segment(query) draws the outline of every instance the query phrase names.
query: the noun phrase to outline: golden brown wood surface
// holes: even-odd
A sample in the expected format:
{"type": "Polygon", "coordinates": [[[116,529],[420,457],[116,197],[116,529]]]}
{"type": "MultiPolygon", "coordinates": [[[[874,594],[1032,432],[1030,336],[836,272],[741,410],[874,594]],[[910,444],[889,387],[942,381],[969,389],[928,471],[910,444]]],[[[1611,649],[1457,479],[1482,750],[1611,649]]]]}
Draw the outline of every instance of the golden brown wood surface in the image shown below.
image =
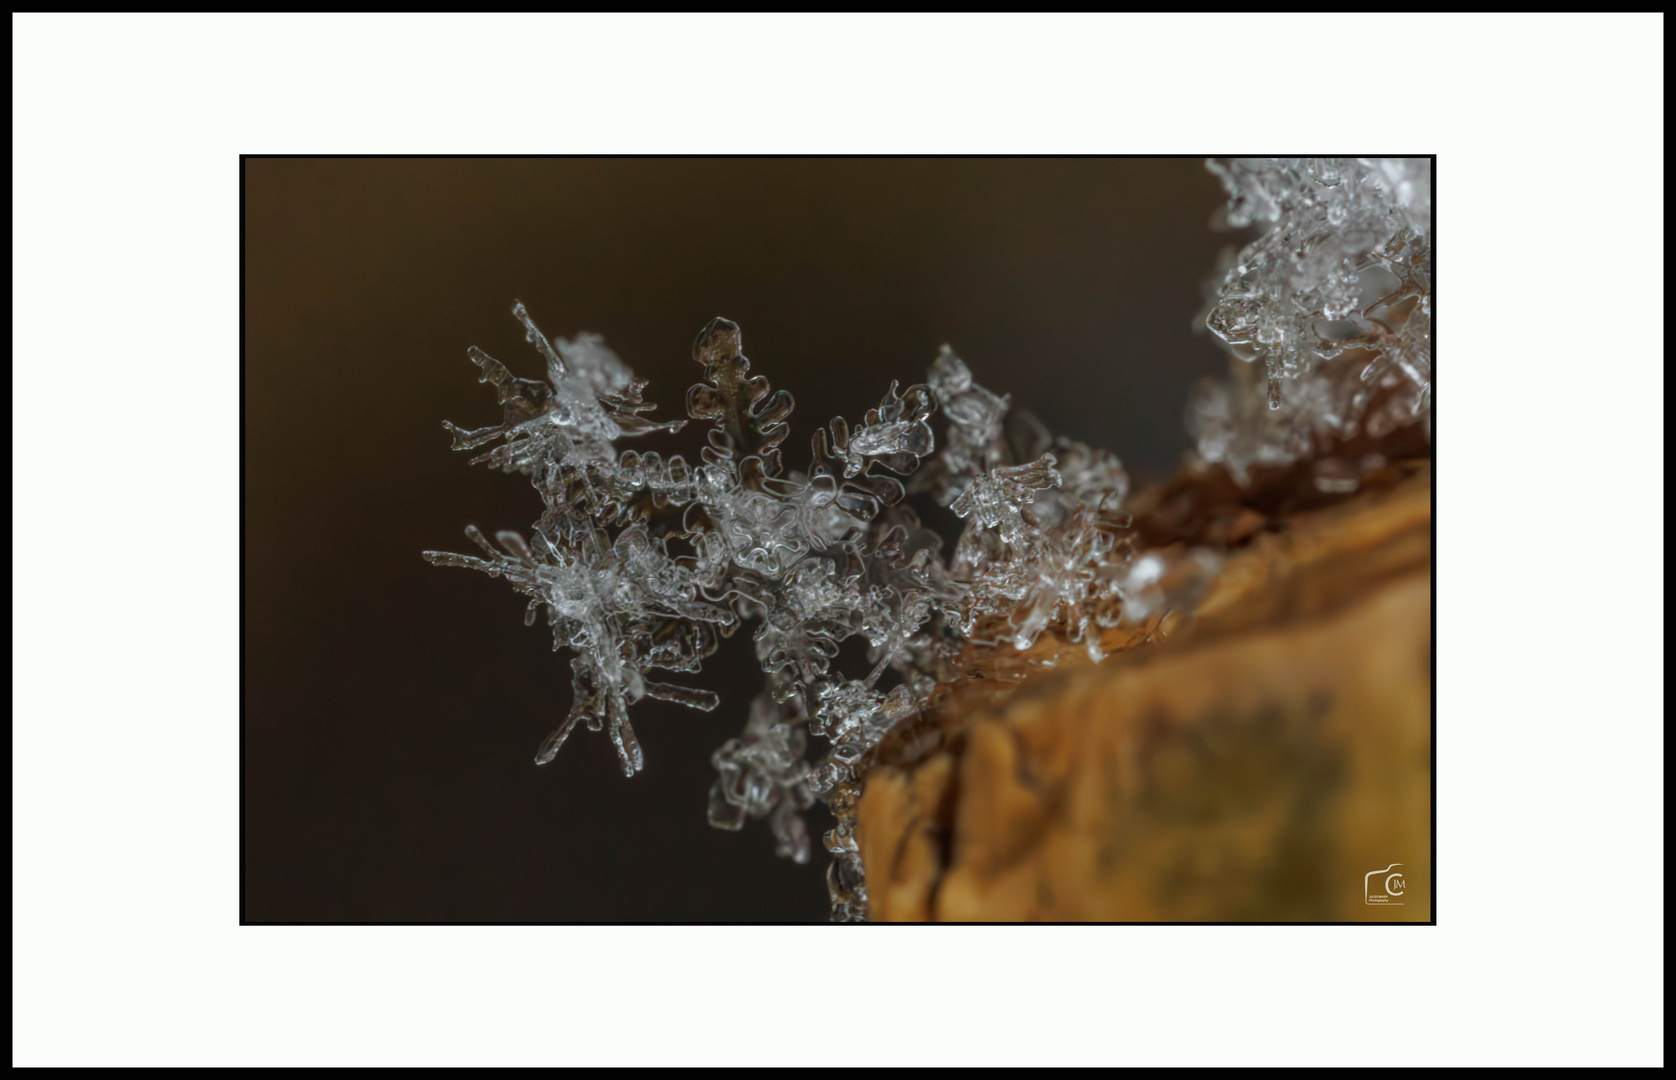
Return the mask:
{"type": "Polygon", "coordinates": [[[959,686],[881,747],[858,807],[858,834],[873,920],[1424,921],[1431,919],[1431,477],[1429,461],[1416,459],[1389,467],[1359,494],[1314,509],[1278,504],[1266,511],[1213,498],[1218,512],[1183,511],[1196,482],[1160,489],[1137,500],[1137,532],[1215,537],[1234,548],[1193,618],[1108,633],[1116,654],[1093,666],[1080,649],[1048,637],[1020,657],[1004,649],[973,664],[991,675],[1037,661],[1055,665],[1012,682],[981,678],[959,686]]]}

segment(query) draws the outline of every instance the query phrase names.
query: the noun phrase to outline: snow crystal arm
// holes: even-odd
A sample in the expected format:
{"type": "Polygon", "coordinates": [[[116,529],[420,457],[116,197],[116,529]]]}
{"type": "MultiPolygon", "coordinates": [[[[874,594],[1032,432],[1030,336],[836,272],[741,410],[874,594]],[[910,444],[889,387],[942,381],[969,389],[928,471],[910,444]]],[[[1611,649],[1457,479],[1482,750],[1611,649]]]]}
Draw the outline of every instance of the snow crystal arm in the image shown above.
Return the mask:
{"type": "Polygon", "coordinates": [[[785,391],[771,391],[768,381],[760,376],[749,376],[750,364],[742,352],[740,327],[729,320],[717,317],[698,335],[693,348],[693,359],[703,366],[705,382],[693,385],[688,392],[687,409],[691,418],[709,420],[718,426],[711,447],[737,460],[758,457],[763,475],[774,477],[782,472],[778,447],[789,432],[784,420],[794,409],[793,397],[785,391]]]}

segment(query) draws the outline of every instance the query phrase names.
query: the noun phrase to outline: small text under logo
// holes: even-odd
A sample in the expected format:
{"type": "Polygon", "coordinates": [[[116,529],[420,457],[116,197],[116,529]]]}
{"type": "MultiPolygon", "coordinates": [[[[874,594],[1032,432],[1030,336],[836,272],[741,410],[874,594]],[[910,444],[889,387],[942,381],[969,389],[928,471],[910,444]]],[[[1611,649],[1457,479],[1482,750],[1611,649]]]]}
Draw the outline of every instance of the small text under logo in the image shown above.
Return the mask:
{"type": "Polygon", "coordinates": [[[1403,864],[1392,864],[1382,870],[1371,871],[1365,875],[1365,903],[1369,905],[1387,905],[1402,906],[1402,897],[1406,888],[1406,884],[1401,868],[1403,864]]]}

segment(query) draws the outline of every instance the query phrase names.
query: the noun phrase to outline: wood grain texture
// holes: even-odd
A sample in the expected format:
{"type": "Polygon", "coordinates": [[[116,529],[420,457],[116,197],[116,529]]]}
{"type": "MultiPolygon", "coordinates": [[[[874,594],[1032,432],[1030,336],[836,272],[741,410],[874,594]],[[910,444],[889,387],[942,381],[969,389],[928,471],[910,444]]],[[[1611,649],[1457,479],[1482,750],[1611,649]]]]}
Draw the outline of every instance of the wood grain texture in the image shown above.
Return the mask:
{"type": "Polygon", "coordinates": [[[1240,505],[1201,520],[1241,540],[1191,622],[1172,616],[1158,626],[1112,631],[1107,642],[1120,651],[1096,666],[1078,648],[1045,637],[1028,653],[973,657],[973,671],[1003,675],[1032,660],[1055,665],[1017,680],[975,679],[953,690],[882,747],[859,805],[858,835],[874,921],[1428,921],[1431,917],[1431,475],[1428,461],[1404,462],[1361,493],[1332,505],[1264,512],[1240,505]],[[1367,903],[1367,875],[1399,863],[1401,895],[1382,905],[1367,903]]]}

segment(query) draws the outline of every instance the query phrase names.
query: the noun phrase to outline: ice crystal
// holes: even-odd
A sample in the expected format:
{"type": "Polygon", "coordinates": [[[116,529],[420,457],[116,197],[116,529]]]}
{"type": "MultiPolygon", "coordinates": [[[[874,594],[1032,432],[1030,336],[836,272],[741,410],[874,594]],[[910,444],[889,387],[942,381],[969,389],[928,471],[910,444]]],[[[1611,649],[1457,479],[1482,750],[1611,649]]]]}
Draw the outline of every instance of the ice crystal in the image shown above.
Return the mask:
{"type": "MultiPolygon", "coordinates": [[[[649,697],[711,711],[717,695],[664,677],[696,673],[724,639],[748,625],[765,682],[741,734],[715,751],[707,817],[718,829],[766,819],[779,854],[803,863],[812,848],[803,812],[821,800],[837,821],[823,836],[834,920],[865,919],[868,893],[855,833],[857,802],[880,744],[936,697],[940,685],[968,676],[972,650],[1028,651],[1048,630],[1100,661],[1114,626],[1141,626],[1144,641],[1171,610],[1191,610],[1221,568],[1219,552],[1195,547],[1132,552],[1124,504],[1129,478],[1115,455],[1051,433],[1009,399],[976,384],[967,365],[945,345],[919,386],[893,384],[855,427],[839,416],[814,432],[806,468],[786,466],[792,396],[751,371],[736,324],[718,317],[701,331],[691,351],[702,378],[686,392],[687,418],[707,426],[697,460],[618,448],[618,441],[687,424],[650,420],[642,381],[594,335],[548,341],[520,303],[512,311],[545,364],[545,379],[523,379],[475,347],[468,354],[504,409],[501,423],[472,431],[446,425],[458,450],[493,446],[472,460],[529,477],[545,507],[530,533],[466,531],[482,554],[424,553],[432,562],[501,576],[529,600],[526,623],[545,615],[557,650],[572,651],[572,705],[535,755],[550,762],[579,723],[608,735],[626,775],[645,764],[629,708],[649,697]],[[964,522],[951,556],[905,500],[911,494],[939,503],[964,522]],[[840,648],[859,638],[867,670],[843,670],[840,648]],[[942,412],[941,450],[931,420],[942,412]]],[[[1229,189],[1228,224],[1265,230],[1230,262],[1205,324],[1239,356],[1232,382],[1204,387],[1189,410],[1203,460],[1223,463],[1243,484],[1254,467],[1314,458],[1311,482],[1323,494],[1349,492],[1384,459],[1367,452],[1355,464],[1319,452],[1324,441],[1385,433],[1430,415],[1429,172],[1425,162],[1379,159],[1235,160],[1210,163],[1229,189]]]]}
{"type": "Polygon", "coordinates": [[[505,579],[529,600],[526,622],[545,614],[556,650],[573,651],[571,708],[536,753],[537,764],[550,761],[579,724],[608,734],[626,775],[642,769],[645,757],[628,713],[648,697],[710,711],[719,703],[714,693],[663,679],[660,672],[694,673],[723,640],[749,622],[765,682],[741,735],[716,750],[708,819],[718,828],[739,829],[749,819],[767,819],[780,855],[806,862],[811,848],[803,811],[822,799],[838,820],[824,841],[835,860],[828,877],[835,920],[865,918],[866,890],[854,837],[854,809],[870,756],[896,725],[923,709],[967,641],[1003,640],[1024,649],[1056,621],[1097,659],[1102,628],[1116,624],[1124,603],[1122,561],[1112,554],[1128,479],[1116,457],[1064,438],[1055,440],[1026,414],[1009,415],[1009,399],[976,385],[964,363],[945,346],[922,386],[891,387],[856,427],[838,417],[814,433],[808,467],[788,471],[782,453],[794,400],[751,371],[737,324],[716,318],[692,348],[703,378],[687,392],[687,416],[709,426],[697,462],[617,448],[618,440],[685,424],[648,420],[642,382],[594,335],[548,341],[520,303],[512,309],[547,367],[545,380],[525,380],[475,347],[469,354],[503,407],[503,423],[473,431],[445,424],[459,450],[495,446],[472,460],[528,476],[546,507],[531,533],[466,531],[483,554],[425,553],[437,565],[474,568],[505,579]],[[952,560],[944,561],[941,540],[904,501],[907,478],[937,449],[930,420],[940,406],[948,421],[943,451],[913,480],[967,522],[952,560]],[[838,670],[839,647],[858,636],[866,644],[867,673],[838,670]],[[810,734],[828,743],[818,761],[805,757],[810,734]]]}
{"type": "Polygon", "coordinates": [[[1202,459],[1223,464],[1243,484],[1254,467],[1283,465],[1312,457],[1326,445],[1365,432],[1377,439],[1403,425],[1429,421],[1432,387],[1431,324],[1430,162],[1425,159],[1212,159],[1208,164],[1229,193],[1224,222],[1233,228],[1258,227],[1261,234],[1229,261],[1204,324],[1238,359],[1231,382],[1205,384],[1190,405],[1189,419],[1202,459]]]}
{"type": "Polygon", "coordinates": [[[776,703],[765,693],[755,701],[743,736],[727,742],[711,756],[719,777],[710,791],[708,816],[711,826],[733,830],[741,828],[747,815],[757,819],[768,817],[777,843],[777,853],[801,864],[809,859],[809,836],[801,811],[813,804],[816,794],[810,783],[810,768],[803,756],[806,742],[803,728],[784,721],[776,703]]]}
{"type": "Polygon", "coordinates": [[[950,421],[945,449],[925,485],[968,523],[957,544],[950,568],[956,581],[966,586],[957,626],[962,634],[987,641],[1003,640],[1022,650],[1030,647],[1048,625],[1063,619],[1069,641],[1084,643],[1095,660],[1101,657],[1100,629],[1116,624],[1121,599],[1115,588],[1115,535],[1129,520],[1119,509],[1128,490],[1128,476],[1114,455],[1062,437],[1055,441],[1029,413],[1009,414],[1009,400],[974,384],[964,363],[946,347],[933,367],[930,383],[950,421]]]}

